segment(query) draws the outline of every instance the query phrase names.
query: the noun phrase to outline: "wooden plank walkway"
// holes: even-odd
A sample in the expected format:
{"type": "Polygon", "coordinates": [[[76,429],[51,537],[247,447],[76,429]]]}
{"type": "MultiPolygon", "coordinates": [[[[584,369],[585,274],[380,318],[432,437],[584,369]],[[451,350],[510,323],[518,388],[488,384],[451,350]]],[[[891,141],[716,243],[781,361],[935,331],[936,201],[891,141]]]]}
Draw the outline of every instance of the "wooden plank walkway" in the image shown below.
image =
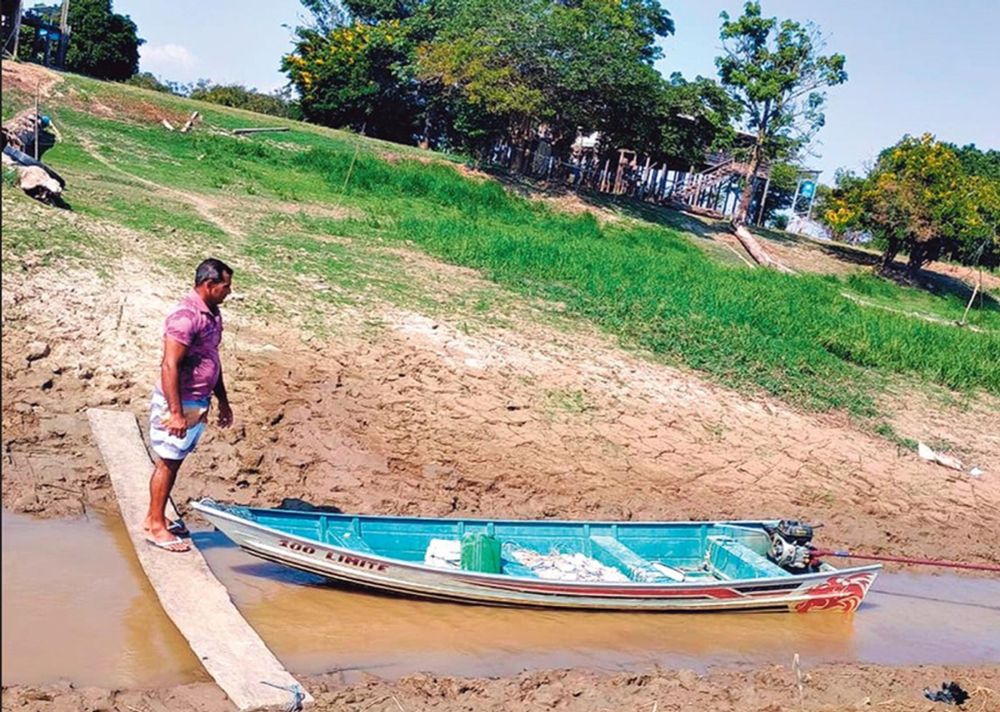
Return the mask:
{"type": "MultiPolygon", "coordinates": [[[[223,585],[214,576],[202,555],[193,545],[189,552],[179,553],[158,550],[146,542],[143,524],[148,506],[148,488],[152,465],[134,414],[93,408],[87,412],[92,430],[110,475],[124,521],[140,562],[165,611],[185,638],[207,671],[240,710],[254,710],[269,706],[286,709],[293,698],[291,693],[262,683],[266,682],[288,687],[298,684],[240,614],[223,585]]],[[[313,701],[307,693],[305,702],[313,701]]]]}

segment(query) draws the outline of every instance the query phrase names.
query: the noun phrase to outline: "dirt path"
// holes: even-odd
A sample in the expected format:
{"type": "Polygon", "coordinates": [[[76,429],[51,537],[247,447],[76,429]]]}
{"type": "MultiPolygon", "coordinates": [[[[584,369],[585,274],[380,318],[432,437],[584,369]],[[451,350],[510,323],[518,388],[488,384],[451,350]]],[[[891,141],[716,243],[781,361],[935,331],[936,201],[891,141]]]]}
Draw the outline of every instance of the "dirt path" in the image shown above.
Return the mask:
{"type": "Polygon", "coordinates": [[[82,146],[91,157],[113,171],[128,178],[162,196],[175,199],[192,206],[201,216],[227,234],[236,237],[243,237],[243,232],[239,227],[219,214],[218,210],[219,206],[215,201],[200,195],[183,191],[163,185],[126,171],[115,164],[101,154],[91,140],[83,134],[76,134],[75,138],[79,140],[82,146]]]}

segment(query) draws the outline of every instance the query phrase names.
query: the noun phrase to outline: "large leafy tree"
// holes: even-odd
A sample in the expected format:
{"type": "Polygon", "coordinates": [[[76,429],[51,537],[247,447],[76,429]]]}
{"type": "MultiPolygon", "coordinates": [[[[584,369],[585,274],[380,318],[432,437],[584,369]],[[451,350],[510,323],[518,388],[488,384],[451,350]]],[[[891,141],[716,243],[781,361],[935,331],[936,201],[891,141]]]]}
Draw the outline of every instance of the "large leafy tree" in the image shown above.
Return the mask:
{"type": "Polygon", "coordinates": [[[651,65],[660,55],[655,40],[674,31],[669,14],[654,0],[628,0],[611,3],[604,0],[451,0],[447,21],[440,24],[435,36],[418,47],[417,75],[424,83],[438,86],[456,102],[476,107],[479,118],[494,126],[502,126],[515,143],[524,143],[534,127],[544,122],[557,143],[573,139],[578,129],[601,132],[610,144],[636,145],[651,138],[661,79],[651,65]]]}
{"type": "Polygon", "coordinates": [[[824,123],[825,88],[843,83],[847,79],[844,56],[839,54],[822,55],[823,41],[818,29],[789,20],[779,21],[774,17],[763,17],[759,2],[746,2],[742,16],[733,19],[723,11],[720,36],[723,42],[723,55],[716,59],[720,80],[733,99],[740,104],[747,127],[756,137],[746,159],[746,180],[732,223],[733,230],[744,246],[759,263],[778,266],[743,226],[749,219],[749,209],[754,190],[753,179],[761,165],[775,160],[792,159],[824,123]]]}
{"type": "Polygon", "coordinates": [[[945,255],[967,263],[995,264],[1000,246],[1000,181],[981,175],[972,175],[951,146],[936,141],[933,136],[926,134],[919,138],[907,136],[881,153],[875,166],[863,177],[841,173],[837,186],[821,206],[820,217],[836,231],[865,230],[874,235],[883,251],[879,269],[886,273],[899,252],[908,253],[908,272],[912,278],[929,261],[945,255]]]}
{"type": "Polygon", "coordinates": [[[104,79],[123,81],[128,79],[138,72],[139,56],[138,48],[144,41],[138,37],[136,24],[126,15],[113,13],[111,0],[75,0],[69,5],[68,22],[72,30],[66,58],[66,67],[71,71],[104,79]]]}
{"type": "Polygon", "coordinates": [[[420,96],[413,75],[415,48],[421,39],[433,33],[439,2],[429,0],[301,0],[313,19],[309,25],[296,28],[295,49],[282,59],[282,67],[301,96],[301,109],[306,119],[329,125],[350,127],[378,137],[404,142],[411,141],[418,129],[426,98],[420,96]]]}

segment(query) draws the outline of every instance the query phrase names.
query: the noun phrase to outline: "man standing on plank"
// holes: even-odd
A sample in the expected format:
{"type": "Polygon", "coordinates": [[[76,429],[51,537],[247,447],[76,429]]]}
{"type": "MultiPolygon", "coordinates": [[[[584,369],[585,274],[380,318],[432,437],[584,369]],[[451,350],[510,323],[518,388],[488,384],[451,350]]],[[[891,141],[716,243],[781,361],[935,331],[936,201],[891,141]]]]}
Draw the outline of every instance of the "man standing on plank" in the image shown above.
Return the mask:
{"type": "Polygon", "coordinates": [[[232,424],[233,418],[223,378],[219,349],[223,327],[219,307],[230,293],[233,270],[218,259],[206,259],[197,267],[194,288],[166,317],[164,329],[164,345],[160,380],[152,395],[150,415],[150,439],[153,450],[159,457],[150,480],[150,504],[145,523],[148,542],[156,547],[175,552],[189,551],[190,545],[181,538],[188,533],[181,522],[167,522],[165,514],[166,505],[182,462],[195,448],[205,429],[212,395],[218,399],[219,412],[218,425],[225,429],[232,424]]]}

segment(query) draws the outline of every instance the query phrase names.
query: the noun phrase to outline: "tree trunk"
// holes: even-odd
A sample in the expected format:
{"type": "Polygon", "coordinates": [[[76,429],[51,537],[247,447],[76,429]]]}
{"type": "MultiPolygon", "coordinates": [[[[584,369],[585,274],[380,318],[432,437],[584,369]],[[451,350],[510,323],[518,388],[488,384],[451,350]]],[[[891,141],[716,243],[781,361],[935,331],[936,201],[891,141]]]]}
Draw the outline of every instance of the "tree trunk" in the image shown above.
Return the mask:
{"type": "Polygon", "coordinates": [[[914,242],[910,250],[908,261],[907,272],[908,278],[912,280],[916,279],[923,265],[930,261],[930,255],[926,245],[921,242],[914,242]]]}
{"type": "Polygon", "coordinates": [[[880,275],[889,275],[891,270],[891,266],[902,244],[896,239],[890,238],[877,270],[880,275]]]}
{"type": "Polygon", "coordinates": [[[754,191],[754,179],[761,163],[761,156],[760,139],[753,149],[746,176],[746,182],[735,210],[731,223],[731,230],[744,248],[758,264],[787,273],[794,273],[790,269],[783,265],[772,257],[768,253],[746,227],[747,218],[754,191]]]}

